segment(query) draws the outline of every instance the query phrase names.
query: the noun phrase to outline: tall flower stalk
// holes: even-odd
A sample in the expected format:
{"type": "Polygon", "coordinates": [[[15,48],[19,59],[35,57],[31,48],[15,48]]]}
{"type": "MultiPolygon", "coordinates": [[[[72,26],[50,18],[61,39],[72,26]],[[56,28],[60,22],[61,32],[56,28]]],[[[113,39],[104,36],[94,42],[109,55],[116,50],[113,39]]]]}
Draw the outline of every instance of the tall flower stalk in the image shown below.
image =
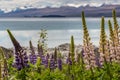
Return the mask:
{"type": "Polygon", "coordinates": [[[2,58],[0,62],[0,70],[1,68],[0,73],[0,78],[4,77],[3,78],[4,80],[8,79],[8,75],[9,77],[8,72],[8,65],[7,60],[2,49],[3,48],[0,48],[0,52],[2,56],[2,58]]]}
{"type": "Polygon", "coordinates": [[[55,64],[57,67],[57,61],[58,57],[57,48],[55,48],[54,55],[55,64]]]}
{"type": "Polygon", "coordinates": [[[116,60],[117,58],[116,62],[120,63],[120,31],[118,23],[116,16],[116,12],[114,8],[113,10],[113,18],[114,26],[113,30],[114,34],[114,39],[115,43],[114,41],[115,47],[114,47],[116,54],[116,60]]]}
{"type": "Polygon", "coordinates": [[[58,69],[61,71],[62,71],[62,67],[63,63],[62,65],[63,61],[62,63],[61,53],[59,53],[58,60],[57,59],[58,63],[57,61],[58,65],[58,69]]]}
{"type": "Polygon", "coordinates": [[[110,36],[109,34],[110,38],[109,36],[110,44],[110,48],[109,46],[110,54],[110,59],[111,63],[112,61],[116,61],[117,60],[116,55],[117,51],[116,53],[115,46],[116,46],[115,43],[115,38],[114,31],[113,30],[111,21],[110,20],[108,21],[110,36]]]}
{"type": "Polygon", "coordinates": [[[104,68],[106,69],[108,76],[109,74],[109,79],[111,80],[112,78],[112,76],[110,70],[110,64],[109,63],[110,59],[108,47],[107,42],[107,37],[105,31],[105,25],[104,21],[105,23],[104,17],[102,17],[101,22],[101,27],[100,40],[100,45],[99,49],[100,53],[100,62],[102,65],[105,64],[104,68]]]}
{"type": "Polygon", "coordinates": [[[84,54],[83,52],[84,57],[83,55],[84,63],[86,64],[86,68],[91,70],[91,74],[94,75],[93,67],[97,66],[96,65],[95,57],[94,48],[91,42],[90,43],[90,39],[87,27],[85,18],[84,13],[83,11],[81,16],[82,16],[83,33],[84,34],[83,37],[83,41],[84,47],[83,45],[84,49],[83,47],[84,51],[84,54]]]}
{"type": "Polygon", "coordinates": [[[116,12],[114,8],[113,10],[113,14],[112,12],[113,16],[114,28],[115,40],[115,44],[117,47],[120,43],[119,42],[119,27],[116,16],[116,12]]]}
{"type": "Polygon", "coordinates": [[[56,67],[54,57],[54,55],[52,55],[50,59],[49,67],[50,71],[54,71],[54,70],[56,67]]]}
{"type": "Polygon", "coordinates": [[[15,55],[14,53],[15,57],[15,60],[13,64],[13,66],[17,68],[19,70],[23,69],[24,68],[29,66],[28,63],[28,57],[25,50],[23,50],[23,49],[18,42],[14,37],[10,31],[11,30],[7,30],[7,31],[12,42],[14,46],[15,50],[15,55]]]}
{"type": "Polygon", "coordinates": [[[38,50],[38,56],[41,57],[42,57],[43,53],[44,55],[43,48],[42,46],[38,44],[37,46],[38,50]]]}
{"type": "Polygon", "coordinates": [[[40,36],[40,38],[38,42],[39,45],[42,46],[44,55],[46,52],[47,54],[47,42],[46,44],[47,38],[47,30],[41,29],[40,34],[39,38],[40,36]]]}
{"type": "Polygon", "coordinates": [[[74,42],[74,38],[75,37],[71,36],[71,40],[70,49],[70,55],[72,59],[72,64],[76,63],[75,62],[75,49],[74,42]]]}
{"type": "Polygon", "coordinates": [[[106,48],[107,44],[107,41],[106,36],[107,38],[105,31],[105,22],[104,24],[105,20],[104,22],[104,17],[102,17],[101,22],[101,27],[100,40],[100,47],[99,48],[100,56],[101,60],[100,58],[100,63],[103,64],[105,60],[105,63],[107,63],[108,57],[108,53],[106,48]]]}
{"type": "Polygon", "coordinates": [[[30,46],[31,54],[29,56],[30,62],[33,64],[35,64],[37,60],[37,56],[36,55],[31,41],[29,42],[30,46]]]}

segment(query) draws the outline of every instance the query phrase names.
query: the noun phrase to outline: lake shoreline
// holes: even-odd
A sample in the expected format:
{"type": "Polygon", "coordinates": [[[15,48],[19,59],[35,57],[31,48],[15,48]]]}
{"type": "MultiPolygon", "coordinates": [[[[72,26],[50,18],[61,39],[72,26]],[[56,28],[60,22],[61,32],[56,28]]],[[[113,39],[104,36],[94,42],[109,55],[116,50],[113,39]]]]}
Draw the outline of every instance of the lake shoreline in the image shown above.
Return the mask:
{"type": "MultiPolygon", "coordinates": [[[[58,52],[59,52],[63,55],[61,56],[67,57],[70,51],[70,44],[68,43],[65,43],[61,44],[57,46],[54,48],[47,48],[47,53],[50,54],[54,54],[55,48],[56,48],[58,52]]],[[[9,58],[13,56],[14,54],[14,48],[13,47],[11,48],[6,48],[1,46],[1,47],[5,53],[6,57],[9,58]]],[[[81,45],[75,45],[75,53],[81,53],[82,52],[83,46],[81,45]]],[[[27,53],[29,55],[31,51],[30,48],[31,47],[23,47],[23,48],[27,53]]],[[[100,53],[98,51],[98,47],[94,46],[95,53],[100,53]]],[[[38,48],[33,46],[35,53],[38,54],[37,49],[38,48]]]]}

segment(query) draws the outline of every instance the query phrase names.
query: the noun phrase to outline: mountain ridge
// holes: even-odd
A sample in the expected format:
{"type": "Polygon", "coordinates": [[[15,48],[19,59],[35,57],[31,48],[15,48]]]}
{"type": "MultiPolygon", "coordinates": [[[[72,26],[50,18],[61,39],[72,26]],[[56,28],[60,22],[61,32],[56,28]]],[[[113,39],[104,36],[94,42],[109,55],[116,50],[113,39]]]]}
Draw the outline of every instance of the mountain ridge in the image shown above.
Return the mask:
{"type": "MultiPolygon", "coordinates": [[[[101,6],[97,7],[88,5],[84,6],[77,7],[67,6],[62,6],[58,8],[56,7],[57,8],[53,7],[39,8],[23,9],[19,9],[19,8],[15,10],[8,13],[1,13],[0,16],[1,17],[41,17],[45,16],[48,17],[46,16],[53,17],[51,16],[57,17],[61,17],[59,16],[64,17],[62,16],[67,17],[78,17],[82,16],[80,14],[83,10],[85,13],[86,17],[99,17],[103,16],[107,17],[111,17],[112,13],[112,9],[116,9],[117,13],[120,13],[120,5],[115,5],[111,4],[107,5],[109,4],[102,4],[101,6]]],[[[120,14],[117,14],[118,17],[120,17],[120,14]]],[[[0,13],[1,12],[3,11],[0,11],[0,13]]]]}

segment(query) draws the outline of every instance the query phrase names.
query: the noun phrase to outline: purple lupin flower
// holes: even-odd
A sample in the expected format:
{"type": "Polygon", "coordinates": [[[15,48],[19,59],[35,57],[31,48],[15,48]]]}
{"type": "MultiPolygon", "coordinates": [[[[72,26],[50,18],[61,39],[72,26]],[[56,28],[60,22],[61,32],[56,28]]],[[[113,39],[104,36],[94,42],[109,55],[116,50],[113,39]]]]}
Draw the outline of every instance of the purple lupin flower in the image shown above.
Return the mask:
{"type": "Polygon", "coordinates": [[[46,55],[46,60],[44,66],[45,64],[46,69],[48,66],[49,54],[46,55]]]}
{"type": "Polygon", "coordinates": [[[99,54],[101,53],[98,52],[98,48],[96,48],[95,50],[94,48],[95,55],[95,59],[96,65],[100,68],[103,66],[100,64],[100,60],[98,59],[100,59],[100,55],[99,54]]]}
{"type": "Polygon", "coordinates": [[[29,54],[30,63],[35,64],[37,60],[37,57],[33,48],[32,43],[30,40],[29,44],[30,42],[30,47],[31,51],[32,51],[30,55],[29,54]]]}
{"type": "Polygon", "coordinates": [[[24,54],[19,55],[15,55],[15,59],[14,63],[15,67],[19,70],[21,70],[21,69],[29,66],[28,63],[28,57],[25,51],[22,51],[20,52],[24,54]]]}
{"type": "Polygon", "coordinates": [[[15,59],[13,65],[15,67],[19,70],[20,70],[26,67],[29,67],[28,62],[28,58],[26,52],[23,51],[19,52],[23,54],[19,55],[16,55],[15,53],[15,59]]]}
{"type": "Polygon", "coordinates": [[[13,66],[17,68],[19,70],[23,69],[24,68],[29,66],[28,63],[28,58],[26,53],[23,49],[18,42],[14,37],[10,31],[11,30],[7,30],[7,31],[12,42],[14,46],[15,50],[15,60],[13,64],[13,66]]]}
{"type": "Polygon", "coordinates": [[[49,55],[47,54],[46,56],[42,55],[41,60],[41,65],[44,65],[47,69],[48,65],[49,55]]]}
{"type": "Polygon", "coordinates": [[[61,70],[62,70],[62,62],[61,58],[58,58],[58,69],[61,70]]]}
{"type": "Polygon", "coordinates": [[[35,64],[37,60],[37,56],[35,54],[31,54],[29,57],[30,61],[30,63],[35,64]]]}
{"type": "Polygon", "coordinates": [[[54,55],[53,55],[55,63],[55,67],[57,67],[57,60],[58,56],[57,58],[58,54],[57,56],[58,52],[57,54],[57,48],[55,48],[54,55]]]}
{"type": "Polygon", "coordinates": [[[27,66],[28,66],[28,57],[26,53],[27,52],[24,52],[23,57],[24,61],[24,65],[27,66]]]}
{"type": "Polygon", "coordinates": [[[56,66],[55,65],[55,61],[53,55],[52,55],[50,59],[50,65],[49,66],[50,70],[54,70],[56,66]]]}
{"type": "Polygon", "coordinates": [[[41,56],[41,63],[43,66],[46,62],[46,56],[42,55],[41,56]]]}
{"type": "Polygon", "coordinates": [[[101,68],[102,66],[99,61],[99,58],[97,54],[95,58],[96,64],[97,66],[101,68]]]}

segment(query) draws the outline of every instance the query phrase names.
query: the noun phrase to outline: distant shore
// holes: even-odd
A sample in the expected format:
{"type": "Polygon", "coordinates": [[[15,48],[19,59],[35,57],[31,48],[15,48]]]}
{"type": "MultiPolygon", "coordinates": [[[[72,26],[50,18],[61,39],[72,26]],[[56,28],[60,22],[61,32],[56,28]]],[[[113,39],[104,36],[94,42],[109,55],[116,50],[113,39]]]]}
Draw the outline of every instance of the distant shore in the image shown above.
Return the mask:
{"type": "MultiPolygon", "coordinates": [[[[63,55],[61,56],[67,57],[70,51],[70,44],[68,43],[63,43],[65,44],[61,44],[57,46],[56,45],[56,49],[63,55]]],[[[13,56],[14,52],[13,54],[14,50],[14,48],[7,48],[1,47],[4,51],[7,58],[11,58],[9,57],[13,56]]],[[[83,46],[81,45],[75,45],[75,53],[81,53],[83,46]]],[[[55,50],[55,48],[47,48],[47,50],[49,54],[53,54],[55,50]]],[[[30,53],[30,48],[28,47],[23,47],[24,51],[25,49],[28,54],[30,53]]],[[[98,48],[94,46],[95,52],[99,53],[98,52],[98,48]]],[[[35,46],[34,49],[37,55],[37,49],[35,46]]]]}

